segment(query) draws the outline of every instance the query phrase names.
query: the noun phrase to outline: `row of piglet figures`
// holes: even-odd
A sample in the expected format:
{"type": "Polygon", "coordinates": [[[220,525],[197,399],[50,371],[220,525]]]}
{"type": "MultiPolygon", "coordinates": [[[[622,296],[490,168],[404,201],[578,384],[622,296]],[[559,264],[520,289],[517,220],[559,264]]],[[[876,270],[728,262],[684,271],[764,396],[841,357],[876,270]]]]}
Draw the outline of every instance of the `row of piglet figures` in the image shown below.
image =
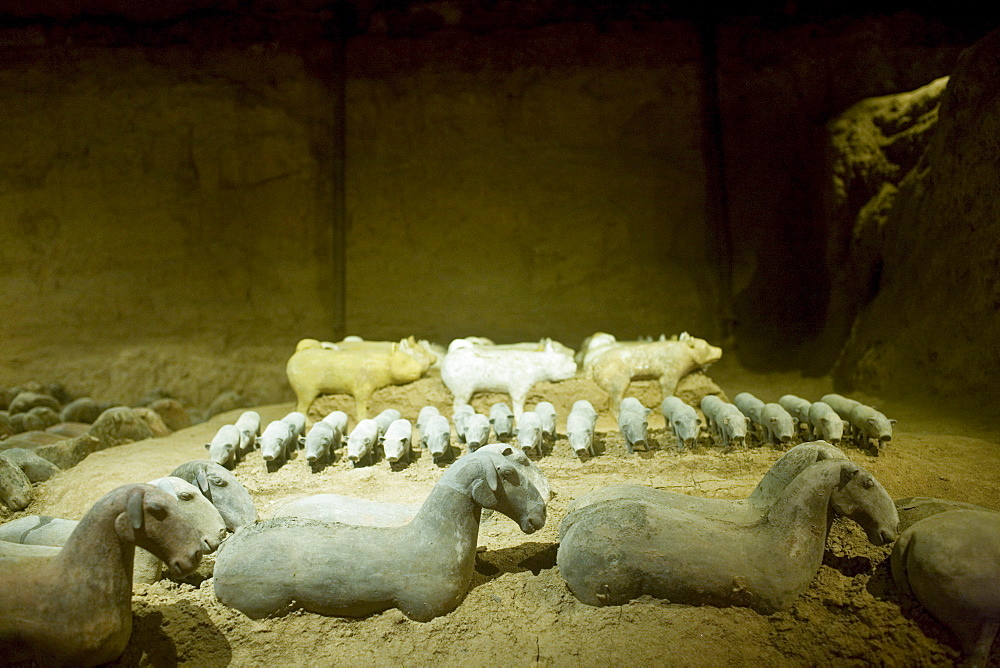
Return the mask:
{"type": "MultiPolygon", "coordinates": [[[[707,395],[699,402],[710,434],[727,452],[737,445],[745,445],[749,442],[785,447],[805,439],[820,439],[833,444],[840,444],[845,437],[851,438],[859,449],[872,449],[876,454],[892,437],[892,426],[896,423],[874,408],[838,394],[826,394],[818,401],[812,402],[792,394],[783,395],[777,402],[766,403],[748,392],[740,392],[730,404],[715,395],[707,395]]],[[[697,443],[697,437],[692,435],[693,408],[685,405],[676,398],[667,398],[661,406],[668,425],[673,425],[679,449],[683,443],[697,443]],[[677,421],[673,414],[677,411],[685,417],[677,421]]]]}

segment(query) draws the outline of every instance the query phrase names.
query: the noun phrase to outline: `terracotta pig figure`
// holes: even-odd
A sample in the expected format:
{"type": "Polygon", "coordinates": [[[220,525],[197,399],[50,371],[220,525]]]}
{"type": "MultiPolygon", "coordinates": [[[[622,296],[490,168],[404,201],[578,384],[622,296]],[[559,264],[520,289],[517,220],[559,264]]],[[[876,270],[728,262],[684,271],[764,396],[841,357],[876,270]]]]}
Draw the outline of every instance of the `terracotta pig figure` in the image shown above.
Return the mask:
{"type": "Polygon", "coordinates": [[[609,395],[611,409],[615,416],[632,380],[658,380],[663,397],[673,395],[679,381],[685,375],[708,366],[721,358],[722,349],[709,345],[705,340],[689,336],[685,333],[676,340],[666,340],[649,342],[621,343],[608,346],[603,352],[595,357],[588,370],[590,378],[609,395]]]}
{"type": "Polygon", "coordinates": [[[661,411],[668,425],[672,430],[677,440],[677,449],[680,451],[697,447],[701,421],[695,409],[677,397],[673,396],[662,399],[661,411]]]}
{"type": "Polygon", "coordinates": [[[491,427],[499,440],[506,441],[512,437],[514,433],[514,418],[513,413],[507,404],[499,401],[491,406],[489,419],[491,427]]]}
{"type": "Polygon", "coordinates": [[[519,418],[530,390],[536,383],[543,381],[561,381],[572,377],[576,372],[576,364],[571,354],[567,354],[550,342],[546,343],[542,350],[525,350],[518,348],[478,347],[463,339],[456,339],[450,346],[441,367],[441,379],[454,397],[454,408],[467,404],[476,392],[502,392],[510,395],[515,418],[519,418]]]}
{"type": "Polygon", "coordinates": [[[648,424],[648,416],[652,410],[645,407],[634,397],[623,398],[617,417],[619,428],[624,438],[627,451],[632,454],[636,445],[648,450],[647,440],[648,424]]]}
{"type": "Polygon", "coordinates": [[[368,402],[373,392],[381,387],[408,383],[419,379],[427,372],[434,360],[426,350],[405,340],[389,345],[387,349],[380,347],[367,347],[340,349],[325,348],[317,339],[304,339],[299,342],[295,353],[287,360],[286,371],[289,382],[298,399],[297,410],[306,414],[314,401],[320,394],[351,394],[355,400],[355,415],[358,420],[367,418],[368,402]]]}
{"type": "Polygon", "coordinates": [[[451,427],[446,417],[439,414],[432,416],[428,419],[420,433],[423,446],[428,449],[434,461],[452,456],[451,445],[451,427]]]}
{"type": "Polygon", "coordinates": [[[579,458],[586,455],[595,456],[596,452],[593,444],[594,432],[597,416],[596,412],[588,400],[578,400],[573,406],[567,420],[567,437],[571,446],[579,458]]]}

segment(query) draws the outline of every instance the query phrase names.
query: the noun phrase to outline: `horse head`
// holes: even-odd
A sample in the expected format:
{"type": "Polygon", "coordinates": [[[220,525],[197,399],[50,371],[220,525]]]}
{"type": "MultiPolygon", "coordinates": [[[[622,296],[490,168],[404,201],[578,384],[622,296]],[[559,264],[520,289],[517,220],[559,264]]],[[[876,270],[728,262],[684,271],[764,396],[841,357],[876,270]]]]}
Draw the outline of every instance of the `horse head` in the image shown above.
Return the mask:
{"type": "Polygon", "coordinates": [[[115,528],[120,538],[150,552],[166,564],[176,576],[184,575],[195,569],[204,553],[211,551],[211,547],[200,532],[184,517],[174,496],[152,485],[132,485],[122,490],[124,509],[115,519],[115,528]]]}
{"type": "Polygon", "coordinates": [[[831,507],[837,513],[853,520],[863,528],[870,542],[875,545],[882,545],[895,541],[899,518],[895,504],[882,485],[866,470],[853,462],[845,461],[842,466],[840,482],[830,498],[831,507]]]}
{"type": "Polygon", "coordinates": [[[472,499],[482,507],[500,512],[515,521],[524,533],[532,533],[545,525],[546,511],[545,501],[533,482],[519,468],[515,463],[519,454],[524,457],[523,452],[508,446],[499,452],[488,450],[477,450],[472,456],[479,460],[482,475],[472,482],[471,489],[472,499]]]}

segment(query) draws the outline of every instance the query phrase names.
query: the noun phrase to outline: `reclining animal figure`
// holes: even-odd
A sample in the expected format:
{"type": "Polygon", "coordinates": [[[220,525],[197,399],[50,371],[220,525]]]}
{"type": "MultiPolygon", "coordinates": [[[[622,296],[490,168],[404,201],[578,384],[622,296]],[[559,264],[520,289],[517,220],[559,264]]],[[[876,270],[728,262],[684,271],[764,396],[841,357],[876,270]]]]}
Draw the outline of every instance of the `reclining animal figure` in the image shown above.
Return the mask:
{"type": "Polygon", "coordinates": [[[194,571],[207,547],[201,534],[180,515],[175,497],[153,486],[132,484],[119,487],[100,498],[81,520],[63,548],[4,543],[0,548],[0,655],[4,662],[91,666],[111,661],[124,651],[132,631],[132,563],[136,545],[150,551],[168,565],[174,574],[181,575],[194,571]]]}
{"type": "MultiPolygon", "coordinates": [[[[227,532],[224,520],[218,510],[194,485],[175,477],[165,477],[148,482],[178,499],[178,506],[181,516],[200,532],[205,540],[204,555],[213,552],[225,537],[227,532]]],[[[0,541],[32,545],[63,547],[79,524],[79,521],[48,516],[28,515],[0,525],[0,541]]],[[[134,558],[133,583],[153,583],[161,578],[163,565],[157,557],[138,546],[134,558]]]]}
{"type": "MultiPolygon", "coordinates": [[[[990,651],[1000,628],[1000,513],[991,510],[958,508],[934,514],[919,520],[903,531],[893,547],[890,563],[894,581],[900,590],[915,597],[934,617],[952,631],[959,640],[963,656],[968,666],[985,666],[989,664],[990,651]]],[[[942,508],[948,502],[940,499],[942,508]]]]}
{"type": "Polygon", "coordinates": [[[776,475],[767,475],[749,499],[737,501],[706,499],[634,486],[618,486],[583,497],[561,523],[557,561],[561,574],[576,597],[590,605],[621,605],[644,594],[692,605],[748,606],[764,614],[786,609],[809,584],[820,567],[831,510],[860,524],[873,544],[885,544],[895,539],[898,516],[891,498],[870,473],[850,460],[837,458],[811,459],[826,448],[812,446],[781,466],[776,475]],[[803,463],[796,476],[788,476],[803,463]]]}
{"type": "Polygon", "coordinates": [[[484,448],[459,458],[442,476],[411,523],[395,528],[355,526],[295,517],[277,517],[242,529],[221,546],[214,570],[214,590],[219,601],[254,618],[285,614],[294,607],[326,615],[358,617],[395,607],[415,621],[427,621],[456,609],[466,594],[473,573],[482,508],[495,509],[516,521],[524,533],[531,533],[545,525],[545,505],[538,491],[504,455],[484,448]]]}
{"type": "MultiPolygon", "coordinates": [[[[421,508],[420,504],[405,504],[375,501],[346,495],[321,493],[310,495],[299,495],[276,500],[269,517],[300,517],[360,526],[401,526],[413,520],[421,508]]],[[[544,502],[548,503],[552,495],[549,482],[539,466],[520,449],[506,444],[489,444],[480,448],[503,455],[518,471],[521,476],[535,486],[544,502]]],[[[494,514],[492,510],[487,509],[482,513],[480,526],[486,526],[494,514]]]]}

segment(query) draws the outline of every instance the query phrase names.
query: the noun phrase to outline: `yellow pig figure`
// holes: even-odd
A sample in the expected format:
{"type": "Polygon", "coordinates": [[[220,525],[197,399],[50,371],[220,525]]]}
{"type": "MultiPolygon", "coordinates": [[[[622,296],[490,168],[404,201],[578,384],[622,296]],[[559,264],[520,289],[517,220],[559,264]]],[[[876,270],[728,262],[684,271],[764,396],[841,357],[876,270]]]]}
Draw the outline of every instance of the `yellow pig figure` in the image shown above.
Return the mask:
{"type": "Polygon", "coordinates": [[[286,371],[289,382],[298,399],[297,409],[308,416],[308,409],[320,394],[351,394],[355,400],[355,416],[358,421],[366,418],[368,401],[375,390],[389,385],[409,383],[422,377],[431,366],[434,357],[410,338],[397,342],[367,342],[363,345],[324,344],[314,339],[304,339],[299,342],[294,353],[287,362],[286,371]]]}
{"type": "Polygon", "coordinates": [[[611,412],[617,417],[619,406],[632,380],[659,380],[663,398],[672,396],[681,377],[719,360],[722,354],[722,349],[709,345],[705,340],[683,333],[676,339],[647,342],[624,342],[608,345],[591,362],[587,371],[596,384],[609,394],[611,412]]]}

